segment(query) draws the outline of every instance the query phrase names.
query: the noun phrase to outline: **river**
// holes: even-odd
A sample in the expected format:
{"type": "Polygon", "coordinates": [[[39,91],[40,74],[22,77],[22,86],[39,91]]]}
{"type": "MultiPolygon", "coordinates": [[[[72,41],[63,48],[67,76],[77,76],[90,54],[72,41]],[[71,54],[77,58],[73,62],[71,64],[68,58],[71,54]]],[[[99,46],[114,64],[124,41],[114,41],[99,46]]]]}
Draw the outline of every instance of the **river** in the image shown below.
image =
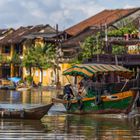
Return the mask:
{"type": "MultiPolygon", "coordinates": [[[[64,110],[63,106],[60,104],[53,106],[49,112],[40,120],[23,120],[1,119],[0,122],[0,139],[5,140],[11,139],[18,140],[20,139],[25,140],[81,140],[117,140],[127,140],[140,139],[140,117],[138,117],[131,119],[127,119],[127,118],[114,115],[96,115],[98,116],[92,115],[86,115],[82,116],[78,115],[68,115],[64,113],[59,112],[59,110],[64,110]]],[[[36,91],[28,92],[6,91],[1,91],[0,94],[0,101],[3,103],[9,103],[38,104],[42,103],[43,104],[49,103],[51,101],[51,97],[56,95],[56,91],[51,91],[53,92],[47,91],[42,92],[36,91]]]]}

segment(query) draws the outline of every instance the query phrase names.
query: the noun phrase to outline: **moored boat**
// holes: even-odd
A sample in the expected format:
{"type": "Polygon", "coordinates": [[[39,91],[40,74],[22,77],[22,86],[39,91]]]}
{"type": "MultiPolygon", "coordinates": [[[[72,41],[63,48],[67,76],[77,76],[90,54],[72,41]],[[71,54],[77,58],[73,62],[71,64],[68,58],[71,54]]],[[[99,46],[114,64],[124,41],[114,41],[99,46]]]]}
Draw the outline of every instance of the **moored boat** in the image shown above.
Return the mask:
{"type": "Polygon", "coordinates": [[[15,86],[11,85],[2,85],[1,84],[0,89],[5,90],[15,90],[16,89],[15,86]]]}
{"type": "Polygon", "coordinates": [[[121,78],[128,78],[126,79],[132,78],[133,74],[133,72],[123,67],[114,65],[93,64],[85,64],[81,65],[75,65],[63,72],[63,75],[68,76],[66,75],[77,77],[82,77],[80,82],[82,81],[83,88],[82,91],[78,91],[78,88],[75,92],[73,87],[71,88],[73,91],[74,96],[71,96],[71,98],[67,98],[65,95],[63,99],[55,98],[53,98],[53,102],[56,102],[63,103],[68,113],[85,114],[85,113],[106,114],[110,114],[123,113],[127,114],[130,112],[136,107],[138,99],[140,98],[139,92],[138,85],[137,79],[135,80],[127,80],[123,82],[122,83],[122,84],[116,82],[112,83],[105,82],[106,80],[106,75],[108,75],[110,79],[112,76],[107,74],[112,74],[114,75],[117,81],[118,75],[120,79],[121,78]],[[98,80],[99,76],[103,76],[104,77],[102,80],[98,80]],[[82,92],[86,93],[82,95],[82,92]]]}
{"type": "Polygon", "coordinates": [[[5,79],[1,79],[0,82],[0,89],[5,90],[15,90],[15,86],[13,82],[9,80],[5,79]]]}
{"type": "Polygon", "coordinates": [[[25,106],[21,104],[0,104],[0,118],[2,118],[6,119],[4,118],[8,119],[6,118],[13,119],[41,119],[49,110],[53,104],[54,103],[49,103],[51,104],[43,105],[37,105],[33,106],[33,105],[29,107],[25,106]]]}
{"type": "Polygon", "coordinates": [[[31,86],[22,87],[22,85],[20,88],[20,86],[15,89],[18,91],[26,91],[31,89],[31,86]]]}

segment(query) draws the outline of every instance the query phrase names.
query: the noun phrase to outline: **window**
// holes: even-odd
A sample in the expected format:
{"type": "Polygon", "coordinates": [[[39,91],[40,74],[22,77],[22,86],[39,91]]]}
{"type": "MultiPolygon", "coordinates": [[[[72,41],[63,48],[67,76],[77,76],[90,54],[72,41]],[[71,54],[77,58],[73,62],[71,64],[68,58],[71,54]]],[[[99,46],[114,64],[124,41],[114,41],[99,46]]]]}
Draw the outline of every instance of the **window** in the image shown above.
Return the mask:
{"type": "Polygon", "coordinates": [[[6,46],[4,47],[2,52],[7,54],[10,53],[10,46],[6,46]]]}
{"type": "Polygon", "coordinates": [[[16,45],[15,48],[16,53],[21,55],[23,51],[22,46],[16,45]]]}
{"type": "Polygon", "coordinates": [[[47,75],[46,71],[43,71],[43,76],[46,76],[47,75]]]}
{"type": "Polygon", "coordinates": [[[36,75],[38,78],[39,74],[37,70],[35,73],[35,77],[36,75]]]}

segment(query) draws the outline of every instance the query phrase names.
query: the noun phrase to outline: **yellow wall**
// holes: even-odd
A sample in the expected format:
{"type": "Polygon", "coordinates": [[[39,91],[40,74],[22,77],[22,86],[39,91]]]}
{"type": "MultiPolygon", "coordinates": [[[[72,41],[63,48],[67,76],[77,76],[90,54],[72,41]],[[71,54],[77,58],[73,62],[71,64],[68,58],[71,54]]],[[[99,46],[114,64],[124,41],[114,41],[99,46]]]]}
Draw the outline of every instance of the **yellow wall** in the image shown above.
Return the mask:
{"type": "MultiPolygon", "coordinates": [[[[56,79],[55,74],[53,69],[46,69],[48,70],[43,70],[43,83],[41,83],[45,86],[51,85],[55,83],[56,81],[56,79]]],[[[60,66],[59,74],[59,79],[61,83],[62,86],[66,84],[67,82],[68,84],[68,81],[65,76],[62,75],[63,71],[70,67],[71,65],[67,63],[62,63],[58,65],[60,66]]],[[[34,82],[37,84],[41,81],[41,77],[40,70],[35,68],[32,69],[32,74],[34,82]]],[[[26,51],[29,46],[31,46],[30,42],[27,42],[23,44],[23,56],[24,56],[26,51]]],[[[35,40],[35,44],[38,45],[38,44],[42,46],[44,43],[43,39],[39,38],[35,40]]],[[[29,71],[24,67],[23,68],[23,79],[29,75],[29,71]]],[[[15,70],[13,66],[11,64],[11,76],[14,76],[14,70],[15,70]]],[[[11,46],[11,51],[10,55],[12,58],[12,56],[14,52],[13,46],[11,46]]],[[[68,77],[71,82],[74,80],[70,77],[68,77]]]]}
{"type": "Polygon", "coordinates": [[[62,75],[63,71],[64,71],[70,67],[71,65],[67,63],[63,63],[61,64],[60,65],[61,70],[60,73],[60,81],[62,86],[65,85],[65,84],[70,82],[71,84],[73,82],[73,78],[69,76],[68,75],[66,79],[66,76],[64,76],[62,75]],[[68,80],[69,78],[69,82],[68,80]],[[67,80],[67,78],[68,78],[68,79],[67,80]]]}
{"type": "MultiPolygon", "coordinates": [[[[46,69],[48,70],[43,70],[43,83],[42,83],[44,86],[53,85],[55,81],[55,74],[53,69],[46,69]]],[[[66,77],[62,75],[63,71],[70,67],[70,64],[66,63],[64,63],[60,64],[61,71],[60,69],[59,73],[59,78],[61,79],[59,79],[61,83],[62,86],[66,84],[67,82],[68,84],[68,81],[66,77]]],[[[34,82],[37,84],[40,82],[41,78],[40,70],[38,69],[32,69],[32,74],[34,82]]],[[[26,69],[27,68],[23,68],[23,75],[24,79],[28,74],[29,76],[29,74],[26,69]]],[[[73,80],[73,78],[68,76],[68,78],[70,81],[71,83],[73,80]]]]}
{"type": "Polygon", "coordinates": [[[36,40],[35,38],[35,43],[36,47],[37,45],[42,46],[44,45],[44,41],[43,38],[38,38],[36,40]]]}
{"type": "MultiPolygon", "coordinates": [[[[55,83],[56,81],[56,76],[53,69],[46,69],[48,70],[43,70],[43,83],[42,83],[44,86],[49,85],[51,85],[55,83]]],[[[62,86],[66,84],[67,82],[68,84],[68,81],[65,76],[62,75],[63,71],[70,67],[70,64],[66,63],[62,63],[58,65],[60,66],[59,74],[59,79],[62,86]]],[[[34,69],[36,68],[32,69],[32,75],[35,83],[37,84],[41,81],[41,77],[40,70],[38,69],[34,69]]],[[[17,67],[16,69],[12,63],[10,67],[11,69],[11,75],[9,76],[13,77],[17,75],[16,73],[17,69],[17,67]]],[[[30,42],[23,44],[23,56],[24,56],[26,51],[29,46],[31,46],[30,43],[30,42]]],[[[27,71],[27,70],[24,66],[23,69],[23,79],[29,75],[29,71],[27,71]]],[[[44,43],[45,42],[41,39],[36,39],[35,42],[36,45],[39,44],[42,46],[44,43]]],[[[11,51],[9,56],[8,57],[9,59],[12,58],[12,57],[14,53],[14,47],[15,46],[11,45],[11,51]]],[[[69,78],[69,79],[72,83],[73,79],[70,77],[69,78]]],[[[1,51],[1,46],[0,48],[0,53],[1,51]]]]}

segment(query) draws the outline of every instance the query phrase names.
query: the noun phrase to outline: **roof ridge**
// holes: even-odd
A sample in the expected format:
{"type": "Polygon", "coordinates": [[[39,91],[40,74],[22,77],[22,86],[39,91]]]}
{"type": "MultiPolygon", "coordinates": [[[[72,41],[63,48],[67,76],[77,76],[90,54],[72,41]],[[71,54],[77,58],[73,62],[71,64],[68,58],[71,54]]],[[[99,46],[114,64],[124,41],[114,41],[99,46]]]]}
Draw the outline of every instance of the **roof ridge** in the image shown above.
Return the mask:
{"type": "MultiPolygon", "coordinates": [[[[106,18],[106,19],[114,15],[116,14],[114,13],[119,14],[123,15],[120,18],[128,15],[137,11],[138,10],[140,10],[140,7],[136,8],[132,8],[120,9],[105,9],[102,11],[82,21],[64,30],[69,34],[71,35],[75,35],[80,32],[82,32],[80,31],[86,28],[86,27],[91,25],[91,24],[95,25],[101,22],[103,22],[104,19],[106,18]]],[[[115,17],[113,20],[115,21],[119,19],[119,16],[116,20],[115,17]]],[[[112,20],[111,22],[113,22],[112,20]]]]}
{"type": "Polygon", "coordinates": [[[139,9],[140,7],[134,7],[130,8],[122,8],[110,9],[103,9],[109,11],[110,11],[123,10],[130,10],[139,9]]]}

